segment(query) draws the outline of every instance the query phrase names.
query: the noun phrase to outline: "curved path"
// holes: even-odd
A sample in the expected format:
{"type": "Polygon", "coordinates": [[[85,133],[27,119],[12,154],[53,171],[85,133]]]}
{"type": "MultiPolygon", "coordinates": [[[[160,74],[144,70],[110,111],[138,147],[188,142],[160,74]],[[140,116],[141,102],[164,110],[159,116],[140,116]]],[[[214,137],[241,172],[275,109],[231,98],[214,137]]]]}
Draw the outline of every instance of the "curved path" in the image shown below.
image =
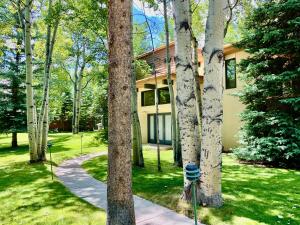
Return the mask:
{"type": "MultiPolygon", "coordinates": [[[[106,152],[94,153],[86,155],[81,156],[77,158],[72,159],[65,161],[55,169],[55,174],[67,188],[69,188],[72,193],[88,202],[93,205],[99,208],[106,210],[107,206],[107,202],[106,191],[107,187],[106,184],[95,179],[89,175],[87,173],[80,165],[85,161],[91,159],[95,157],[107,154],[106,152]]],[[[159,205],[153,203],[147,200],[141,198],[137,196],[134,196],[134,201],[136,220],[137,225],[191,225],[195,222],[191,219],[159,205]]]]}

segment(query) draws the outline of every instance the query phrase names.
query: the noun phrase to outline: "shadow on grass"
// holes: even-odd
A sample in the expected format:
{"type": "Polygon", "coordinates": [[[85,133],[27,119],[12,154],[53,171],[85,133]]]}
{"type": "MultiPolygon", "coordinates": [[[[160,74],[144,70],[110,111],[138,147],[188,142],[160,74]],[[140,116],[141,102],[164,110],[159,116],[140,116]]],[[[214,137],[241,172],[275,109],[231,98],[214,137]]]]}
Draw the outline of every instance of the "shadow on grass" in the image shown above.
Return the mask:
{"type": "Polygon", "coordinates": [[[224,165],[223,170],[223,180],[222,178],[223,193],[225,200],[224,206],[220,209],[216,209],[212,210],[212,213],[223,221],[232,221],[234,217],[248,218],[260,222],[268,224],[300,224],[300,188],[300,173],[296,171],[292,170],[265,168],[257,167],[249,165],[238,165],[224,165]]]}
{"type": "MultiPolygon", "coordinates": [[[[7,199],[11,199],[9,201],[10,207],[5,207],[12,211],[6,212],[11,215],[16,212],[18,212],[18,222],[25,221],[25,224],[35,224],[36,220],[43,221],[43,213],[37,213],[37,211],[42,210],[52,209],[77,212],[78,208],[82,208],[84,201],[73,196],[61,183],[56,180],[52,181],[51,178],[51,174],[44,164],[29,164],[25,162],[18,163],[14,163],[13,165],[0,167],[0,202],[8,203],[7,199]]],[[[83,210],[96,209],[93,207],[86,203],[83,210]]],[[[0,217],[0,222],[3,215],[2,221],[9,220],[8,216],[3,214],[0,217]]],[[[68,223],[61,223],[64,224],[72,224],[70,220],[68,223]]]]}
{"type": "MultiPolygon", "coordinates": [[[[218,209],[211,209],[199,207],[202,221],[207,224],[213,224],[213,221],[221,221],[227,224],[257,224],[261,223],[268,224],[279,224],[296,225],[300,224],[300,171],[257,167],[249,165],[238,164],[232,158],[226,157],[223,168],[222,183],[223,195],[225,202],[223,207],[218,209]],[[214,220],[210,219],[214,216],[214,220]]],[[[172,209],[176,210],[182,189],[183,180],[182,175],[182,169],[172,165],[171,161],[165,160],[161,161],[163,172],[157,172],[156,158],[146,153],[145,162],[145,168],[133,168],[133,190],[135,194],[172,209]]],[[[87,162],[83,165],[94,177],[102,181],[106,181],[107,156],[102,156],[87,162]]]]}
{"type": "MultiPolygon", "coordinates": [[[[70,140],[72,137],[72,135],[70,134],[61,135],[49,134],[50,140],[52,141],[53,145],[54,146],[50,149],[53,153],[60,152],[68,150],[70,150],[71,149],[65,146],[65,142],[70,140]]],[[[29,147],[28,144],[21,144],[16,148],[11,148],[10,146],[4,145],[0,147],[0,157],[5,157],[11,155],[20,155],[27,154],[28,152],[29,147]]]]}

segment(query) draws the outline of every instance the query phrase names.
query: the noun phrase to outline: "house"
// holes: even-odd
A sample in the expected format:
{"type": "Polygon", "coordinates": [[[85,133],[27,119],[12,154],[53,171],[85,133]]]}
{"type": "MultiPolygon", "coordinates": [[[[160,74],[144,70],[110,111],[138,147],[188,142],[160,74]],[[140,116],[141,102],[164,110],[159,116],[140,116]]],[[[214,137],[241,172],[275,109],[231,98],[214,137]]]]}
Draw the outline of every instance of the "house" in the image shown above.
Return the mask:
{"type": "MultiPolygon", "coordinates": [[[[244,105],[239,101],[238,97],[231,95],[243,87],[236,70],[236,64],[242,59],[247,57],[247,53],[240,49],[235,48],[230,44],[224,45],[225,63],[225,73],[223,76],[224,91],[223,106],[223,119],[222,138],[225,152],[238,145],[238,139],[237,135],[241,126],[240,113],[244,110],[244,105]]],[[[154,53],[151,51],[138,56],[137,59],[144,60],[149,64],[155,64],[158,86],[159,116],[159,122],[158,126],[160,131],[159,134],[161,144],[171,144],[171,110],[169,94],[166,77],[166,67],[165,63],[166,47],[164,46],[155,49],[154,53]]],[[[137,90],[137,96],[138,112],[141,125],[142,141],[144,143],[155,143],[156,141],[155,129],[157,125],[155,123],[155,92],[152,87],[155,83],[155,75],[150,75],[136,82],[137,90]]],[[[170,44],[171,69],[173,86],[175,95],[176,95],[176,76],[174,56],[175,54],[175,47],[174,42],[170,44]]],[[[204,72],[203,63],[203,57],[199,48],[198,53],[199,65],[200,83],[200,87],[203,88],[203,76],[204,72]]]]}

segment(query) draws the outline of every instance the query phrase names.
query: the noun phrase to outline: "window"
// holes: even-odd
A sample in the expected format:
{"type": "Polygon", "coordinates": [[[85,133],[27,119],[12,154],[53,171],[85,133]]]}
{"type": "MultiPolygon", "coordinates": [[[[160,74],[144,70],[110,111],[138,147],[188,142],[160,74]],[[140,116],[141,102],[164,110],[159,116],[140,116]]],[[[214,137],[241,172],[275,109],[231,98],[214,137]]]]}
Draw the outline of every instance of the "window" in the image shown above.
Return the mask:
{"type": "Polygon", "coordinates": [[[236,59],[234,58],[235,59],[230,59],[225,61],[225,73],[226,85],[226,89],[236,88],[236,59]]]}
{"type": "Polygon", "coordinates": [[[147,91],[141,92],[142,107],[143,106],[148,106],[155,105],[155,94],[154,90],[149,90],[151,91],[147,91]]]}
{"type": "Polygon", "coordinates": [[[168,87],[164,88],[162,88],[158,89],[159,100],[159,104],[166,104],[170,103],[170,96],[168,87]]]}
{"type": "MultiPolygon", "coordinates": [[[[147,91],[141,92],[141,100],[142,106],[150,106],[155,105],[155,90],[151,90],[147,91]]],[[[160,88],[156,91],[158,91],[158,103],[161,104],[169,104],[170,102],[170,98],[169,91],[168,87],[164,87],[166,88],[160,88]]]]}

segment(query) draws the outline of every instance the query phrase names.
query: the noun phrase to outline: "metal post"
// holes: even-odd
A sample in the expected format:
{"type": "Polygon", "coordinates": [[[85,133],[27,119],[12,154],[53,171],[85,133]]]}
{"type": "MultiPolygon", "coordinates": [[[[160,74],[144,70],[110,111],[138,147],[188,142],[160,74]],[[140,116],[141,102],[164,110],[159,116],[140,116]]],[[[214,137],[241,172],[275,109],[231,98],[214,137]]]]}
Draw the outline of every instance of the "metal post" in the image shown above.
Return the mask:
{"type": "Polygon", "coordinates": [[[194,215],[195,225],[197,225],[197,210],[196,195],[196,189],[195,185],[196,187],[196,183],[194,180],[192,183],[192,202],[194,210],[194,215]]]}
{"type": "Polygon", "coordinates": [[[52,160],[51,147],[49,147],[50,159],[51,171],[52,181],[53,179],[53,171],[52,164],[52,160]]]}
{"type": "Polygon", "coordinates": [[[81,156],[83,153],[82,149],[83,151],[82,145],[82,141],[83,135],[81,133],[81,156]]]}
{"type": "Polygon", "coordinates": [[[199,169],[195,163],[190,163],[186,165],[185,170],[185,174],[187,179],[191,182],[192,196],[192,203],[194,212],[194,216],[195,224],[196,225],[198,224],[197,217],[197,209],[196,192],[196,185],[197,181],[200,177],[200,173],[199,169]]]}
{"type": "Polygon", "coordinates": [[[51,171],[51,175],[53,181],[53,175],[52,160],[52,156],[51,151],[52,143],[50,142],[47,143],[47,148],[49,149],[50,157],[50,161],[51,171]]]}

